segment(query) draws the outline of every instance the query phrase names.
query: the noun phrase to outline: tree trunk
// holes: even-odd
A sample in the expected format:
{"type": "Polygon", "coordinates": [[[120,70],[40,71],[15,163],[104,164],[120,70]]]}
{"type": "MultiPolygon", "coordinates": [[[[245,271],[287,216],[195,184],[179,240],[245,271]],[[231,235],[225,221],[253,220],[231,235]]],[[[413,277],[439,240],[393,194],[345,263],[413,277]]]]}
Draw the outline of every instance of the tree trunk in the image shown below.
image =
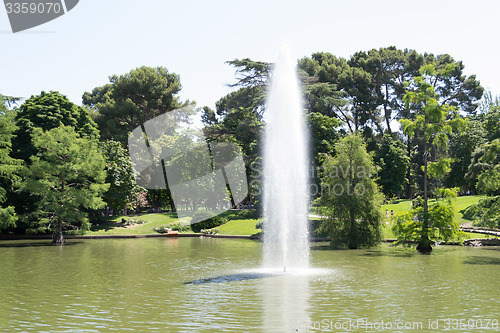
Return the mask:
{"type": "MultiPolygon", "coordinates": [[[[429,231],[428,208],[428,157],[429,155],[427,149],[427,141],[425,138],[424,143],[424,153],[423,157],[424,167],[424,211],[422,231],[422,235],[418,245],[417,250],[422,253],[430,253],[432,250],[431,242],[429,238],[429,231]]],[[[424,126],[424,135],[426,129],[424,126]]]]}
{"type": "Polygon", "coordinates": [[[58,220],[58,224],[57,229],[53,235],[52,243],[60,246],[65,245],[65,241],[62,229],[62,221],[58,220]]]}
{"type": "MultiPolygon", "coordinates": [[[[54,233],[52,243],[56,245],[60,245],[61,246],[65,244],[65,241],[62,228],[63,224],[62,220],[57,216],[56,215],[57,223],[57,228],[54,233]]],[[[63,173],[61,181],[61,193],[65,193],[65,178],[63,173]]]]}
{"type": "Polygon", "coordinates": [[[355,217],[353,212],[351,209],[350,216],[349,235],[348,249],[357,249],[358,247],[357,234],[355,217]]]}
{"type": "Polygon", "coordinates": [[[412,155],[412,150],[411,139],[409,135],[407,137],[407,155],[410,162],[408,166],[406,176],[405,191],[406,199],[412,199],[411,186],[411,169],[412,165],[411,161],[412,155]]]}
{"type": "Polygon", "coordinates": [[[383,107],[384,107],[384,115],[386,122],[388,134],[392,135],[392,132],[390,124],[391,118],[391,110],[387,108],[389,107],[387,106],[389,97],[388,87],[386,83],[385,88],[385,99],[383,107]]]}

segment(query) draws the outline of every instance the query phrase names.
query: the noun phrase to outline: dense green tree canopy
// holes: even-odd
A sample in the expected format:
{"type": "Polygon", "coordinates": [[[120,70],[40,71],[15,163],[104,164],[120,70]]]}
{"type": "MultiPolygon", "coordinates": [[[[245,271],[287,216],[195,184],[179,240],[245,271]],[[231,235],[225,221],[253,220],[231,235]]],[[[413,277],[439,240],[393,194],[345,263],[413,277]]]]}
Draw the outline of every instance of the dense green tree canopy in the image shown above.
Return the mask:
{"type": "Polygon", "coordinates": [[[31,96],[20,106],[16,116],[16,122],[17,128],[13,142],[13,148],[14,156],[22,159],[26,161],[37,152],[32,143],[32,134],[34,129],[39,128],[46,131],[63,125],[73,127],[77,133],[88,136],[90,138],[99,138],[99,132],[95,123],[86,109],[77,106],[73,103],[69,101],[67,97],[57,92],[52,91],[48,93],[42,91],[39,95],[31,96]]]}
{"type": "Polygon", "coordinates": [[[53,243],[64,245],[63,230],[72,229],[88,230],[88,223],[86,210],[103,208],[105,204],[102,198],[103,194],[110,187],[106,182],[105,160],[95,140],[78,134],[72,126],[61,126],[45,131],[40,128],[34,128],[32,135],[33,145],[40,152],[35,156],[31,156],[31,163],[26,172],[26,177],[22,186],[25,191],[38,196],[37,205],[37,217],[32,226],[32,232],[50,232],[54,234],[53,243]]]}
{"type": "Polygon", "coordinates": [[[15,111],[10,110],[7,108],[8,100],[4,99],[2,95],[0,95],[0,230],[15,226],[17,216],[13,206],[4,207],[2,204],[6,201],[7,190],[13,190],[17,185],[20,180],[19,172],[22,161],[11,157],[12,145],[11,141],[16,128],[14,124],[15,111]]]}
{"type": "Polygon", "coordinates": [[[92,92],[84,92],[83,97],[83,104],[96,112],[95,119],[99,127],[102,139],[112,139],[120,142],[126,146],[128,134],[146,121],[172,110],[177,109],[188,104],[188,102],[181,102],[177,96],[181,88],[180,78],[176,73],[171,73],[164,67],[151,68],[143,66],[135,69],[126,74],[120,75],[113,75],[109,77],[110,83],[100,87],[94,88],[92,92]]]}
{"type": "Polygon", "coordinates": [[[384,194],[388,197],[399,197],[404,189],[406,181],[407,170],[409,166],[409,158],[408,158],[404,143],[400,140],[393,138],[390,134],[385,134],[383,137],[375,154],[375,164],[380,167],[378,174],[379,177],[378,182],[384,194]]]}
{"type": "Polygon", "coordinates": [[[353,134],[345,137],[338,142],[335,147],[335,157],[326,156],[323,164],[322,195],[320,201],[325,207],[327,218],[323,221],[322,229],[330,235],[332,245],[338,247],[358,248],[374,246],[381,241],[381,222],[382,218],[380,210],[382,196],[374,180],[375,172],[375,166],[370,155],[367,153],[365,145],[360,135],[353,134]]]}
{"type": "Polygon", "coordinates": [[[106,174],[107,172],[106,183],[110,183],[110,188],[103,194],[103,199],[112,210],[117,211],[125,208],[129,200],[129,196],[137,190],[137,184],[136,184],[133,172],[133,167],[126,149],[118,142],[111,140],[106,140],[100,144],[101,150],[106,162],[106,174]]]}

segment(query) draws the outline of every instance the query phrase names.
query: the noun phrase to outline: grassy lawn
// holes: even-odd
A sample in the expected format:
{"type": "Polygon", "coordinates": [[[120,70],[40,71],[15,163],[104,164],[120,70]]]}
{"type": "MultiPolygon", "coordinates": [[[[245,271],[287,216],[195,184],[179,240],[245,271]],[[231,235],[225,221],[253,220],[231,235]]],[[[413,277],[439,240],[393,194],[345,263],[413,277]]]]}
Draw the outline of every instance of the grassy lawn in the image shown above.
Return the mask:
{"type": "Polygon", "coordinates": [[[154,228],[166,224],[172,223],[178,221],[176,213],[155,213],[153,214],[140,214],[132,216],[116,216],[110,217],[107,223],[102,223],[97,226],[96,225],[92,226],[91,231],[87,232],[87,235],[115,235],[136,234],[140,235],[145,234],[155,234],[154,228]],[[122,218],[129,219],[138,218],[147,221],[147,223],[127,226],[121,223],[122,218]]]}
{"type": "Polygon", "coordinates": [[[217,227],[222,235],[252,235],[260,232],[260,229],[256,229],[255,226],[259,220],[255,219],[240,219],[236,220],[232,220],[225,224],[217,227]]]}
{"type": "MultiPolygon", "coordinates": [[[[464,219],[460,211],[464,209],[473,204],[477,203],[480,199],[485,196],[476,195],[474,196],[464,196],[458,197],[453,203],[455,207],[455,217],[460,224],[471,222],[465,219],[464,219]]],[[[387,204],[382,206],[382,211],[385,213],[386,208],[389,212],[393,210],[395,215],[407,212],[411,207],[411,200],[399,200],[393,203],[387,204]]],[[[435,198],[428,201],[430,204],[435,203],[435,198]]]]}
{"type": "MultiPolygon", "coordinates": [[[[157,213],[153,214],[141,214],[133,216],[116,216],[109,219],[107,223],[96,226],[94,225],[88,235],[98,235],[155,234],[154,228],[163,225],[179,221],[176,214],[174,213],[157,213]],[[120,222],[122,219],[137,218],[147,221],[147,223],[127,226],[120,222]]],[[[223,214],[229,219],[229,222],[218,227],[220,235],[252,235],[261,231],[254,227],[259,220],[248,217],[249,212],[241,211],[230,211],[223,214]]],[[[384,214],[383,236],[387,239],[395,238],[391,230],[391,218],[385,220],[385,209],[389,211],[393,210],[395,214],[400,214],[408,211],[411,207],[411,201],[407,200],[399,200],[381,207],[384,214]]],[[[482,196],[465,196],[458,197],[454,203],[455,207],[455,217],[460,224],[470,222],[462,218],[461,210],[479,201],[482,196]]],[[[483,238],[487,235],[472,234],[466,233],[465,238],[483,238]]],[[[189,218],[184,218],[180,220],[184,224],[189,224],[189,218]]],[[[316,215],[316,208],[312,207],[311,214],[316,215]]],[[[311,217],[314,221],[320,217],[311,217]]]]}
{"type": "MultiPolygon", "coordinates": [[[[107,223],[100,223],[99,226],[93,225],[91,229],[86,235],[132,235],[155,234],[154,228],[179,221],[184,224],[189,224],[190,220],[189,217],[178,219],[176,213],[153,213],[151,214],[140,214],[132,216],[114,216],[109,218],[107,223]],[[128,219],[138,218],[146,221],[146,223],[127,226],[121,222],[123,218],[128,219]]],[[[229,219],[229,222],[218,227],[220,234],[231,235],[253,235],[260,231],[254,228],[258,220],[249,218],[244,211],[230,211],[223,214],[229,219]]]]}

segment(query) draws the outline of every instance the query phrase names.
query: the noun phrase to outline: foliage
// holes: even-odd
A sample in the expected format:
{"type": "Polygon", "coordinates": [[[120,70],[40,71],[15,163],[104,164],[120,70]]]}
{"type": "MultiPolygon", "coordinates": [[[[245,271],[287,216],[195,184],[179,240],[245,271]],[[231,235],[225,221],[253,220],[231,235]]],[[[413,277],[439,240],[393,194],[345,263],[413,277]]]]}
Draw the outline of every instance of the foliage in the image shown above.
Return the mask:
{"type": "Polygon", "coordinates": [[[139,218],[122,218],[122,223],[124,223],[126,225],[143,224],[147,223],[147,221],[139,218]]]}
{"type": "MultiPolygon", "coordinates": [[[[58,127],[62,125],[71,126],[79,135],[94,139],[99,138],[99,133],[96,125],[87,110],[77,106],[73,103],[69,101],[67,97],[57,92],[52,91],[47,93],[43,91],[38,95],[34,95],[29,98],[16,110],[15,123],[17,127],[12,138],[12,157],[22,160],[28,167],[31,162],[30,158],[37,155],[40,152],[33,142],[33,133],[38,129],[45,131],[58,127]]],[[[16,211],[19,216],[19,224],[23,229],[28,228],[36,214],[36,202],[42,199],[31,193],[29,196],[20,191],[14,191],[12,188],[8,190],[7,200],[8,204],[14,206],[16,211]]]]}
{"type": "Polygon", "coordinates": [[[451,134],[449,144],[449,154],[452,161],[450,167],[450,171],[446,178],[446,185],[450,187],[457,186],[461,187],[463,192],[474,191],[477,178],[473,179],[466,177],[473,155],[474,151],[484,143],[486,135],[482,122],[476,117],[469,117],[465,125],[464,129],[451,134]]]}
{"type": "Polygon", "coordinates": [[[172,230],[176,231],[183,232],[191,231],[191,226],[189,225],[185,225],[180,222],[176,222],[165,225],[162,225],[153,229],[157,232],[160,233],[168,233],[168,231],[172,230]]]}
{"type": "Polygon", "coordinates": [[[97,145],[96,141],[80,135],[70,126],[61,126],[47,131],[37,128],[33,129],[32,142],[39,153],[31,158],[31,164],[26,170],[26,177],[22,185],[23,189],[40,197],[37,203],[37,214],[39,219],[32,225],[31,232],[44,232],[48,231],[54,233],[54,242],[58,244],[64,244],[63,229],[88,229],[86,209],[98,209],[106,206],[101,196],[110,187],[106,182],[105,161],[97,145]]]}
{"type": "Polygon", "coordinates": [[[168,225],[168,227],[172,229],[170,230],[175,230],[181,232],[185,231],[189,231],[191,230],[191,226],[189,225],[185,225],[180,222],[175,222],[168,225]]]}
{"type": "Polygon", "coordinates": [[[320,154],[330,154],[334,152],[334,146],[341,136],[338,130],[342,123],[337,119],[326,116],[320,113],[312,112],[307,115],[307,119],[311,134],[312,142],[312,156],[316,157],[320,154]]]}
{"type": "MultiPolygon", "coordinates": [[[[416,77],[406,84],[407,92],[404,97],[407,109],[412,111],[412,117],[400,120],[404,133],[410,137],[419,136],[420,148],[423,153],[422,157],[423,183],[423,206],[421,215],[422,219],[415,221],[415,225],[421,223],[422,227],[408,229],[414,232],[420,232],[420,238],[417,249],[422,252],[428,252],[432,250],[430,233],[433,229],[430,219],[438,216],[431,216],[428,205],[429,188],[428,183],[429,177],[442,178],[450,169],[451,160],[435,153],[437,150],[446,151],[451,133],[463,126],[464,122],[461,118],[456,107],[448,104],[439,104],[440,97],[436,92],[444,89],[442,85],[437,85],[439,79],[446,81],[456,69],[456,63],[448,63],[444,68],[439,66],[439,63],[431,62],[423,66],[420,70],[421,75],[416,77]]],[[[395,228],[395,232],[398,239],[403,240],[408,237],[407,230],[403,228],[395,228]]],[[[453,215],[445,214],[441,208],[436,212],[442,219],[453,215]]],[[[448,224],[452,224],[451,219],[448,224]]]]}
{"type": "Polygon", "coordinates": [[[120,75],[113,75],[109,77],[110,83],[103,86],[94,88],[91,93],[85,92],[83,96],[83,104],[96,112],[95,119],[99,127],[102,139],[112,139],[121,143],[126,147],[128,135],[131,131],[145,122],[169,111],[177,109],[188,104],[180,102],[177,95],[181,89],[180,79],[178,75],[170,72],[164,67],[151,68],[143,66],[135,69],[126,74],[120,75]]]}
{"type": "MultiPolygon", "coordinates": [[[[7,198],[7,190],[13,190],[18,184],[20,180],[19,173],[22,161],[11,157],[12,145],[11,141],[16,128],[13,121],[15,115],[15,111],[12,111],[7,108],[7,102],[0,94],[0,204],[3,204],[7,198]]],[[[6,207],[0,206],[0,230],[15,227],[17,219],[17,215],[13,206],[8,206],[6,207]]]]}
{"type": "Polygon", "coordinates": [[[386,134],[383,137],[375,154],[375,164],[381,168],[378,172],[379,177],[377,181],[386,197],[390,197],[399,196],[404,189],[404,186],[407,180],[406,177],[409,164],[409,158],[406,152],[406,148],[404,144],[401,140],[395,139],[390,135],[386,134]]]}
{"type": "Polygon", "coordinates": [[[470,206],[463,210],[463,217],[474,221],[474,225],[479,227],[494,228],[500,228],[500,196],[491,196],[482,199],[476,204],[470,206]]]}
{"type": "Polygon", "coordinates": [[[488,140],[491,141],[496,139],[500,139],[500,105],[493,105],[488,111],[488,112],[484,114],[484,125],[488,140]]]}
{"type": "Polygon", "coordinates": [[[332,245],[338,247],[358,248],[376,246],[381,240],[381,226],[382,217],[380,211],[382,196],[373,178],[375,174],[375,167],[371,158],[367,151],[360,135],[354,134],[341,139],[335,146],[336,157],[326,156],[323,163],[322,194],[320,201],[326,208],[325,212],[327,217],[322,224],[322,231],[327,232],[331,238],[332,245]]]}
{"type": "Polygon", "coordinates": [[[37,127],[45,131],[64,125],[73,127],[78,134],[85,135],[92,139],[98,138],[99,134],[97,126],[91,117],[88,111],[80,107],[69,101],[67,97],[57,92],[52,91],[48,93],[42,91],[39,95],[31,96],[20,106],[16,116],[16,122],[17,128],[13,142],[13,148],[14,156],[28,162],[31,156],[36,155],[37,151],[32,142],[33,132],[37,127]]]}
{"type": "Polygon", "coordinates": [[[496,195],[500,194],[500,139],[496,139],[484,144],[474,151],[470,165],[466,176],[467,178],[477,182],[476,187],[479,193],[483,193],[491,195],[496,195]]]}
{"type": "Polygon", "coordinates": [[[306,80],[313,86],[306,88],[306,100],[311,112],[319,112],[327,116],[336,118],[345,123],[351,133],[356,132],[364,127],[371,119],[373,114],[365,112],[370,109],[367,104],[367,97],[370,93],[371,75],[360,68],[350,66],[346,59],[336,57],[328,53],[315,53],[309,58],[299,59],[298,68],[310,77],[306,80]]]}
{"type": "Polygon", "coordinates": [[[117,211],[124,208],[128,203],[131,206],[136,206],[130,202],[129,198],[134,196],[133,194],[137,192],[133,169],[128,153],[119,142],[111,140],[106,140],[100,144],[101,149],[106,162],[106,174],[107,172],[106,183],[110,183],[110,187],[106,193],[104,193],[103,199],[112,210],[117,211]]]}
{"type": "Polygon", "coordinates": [[[463,214],[473,220],[475,225],[485,227],[495,228],[500,226],[500,139],[496,139],[483,145],[474,152],[472,161],[467,176],[473,179],[477,179],[476,187],[478,192],[487,194],[489,196],[481,200],[476,205],[469,207],[463,214]]]}
{"type": "Polygon", "coordinates": [[[200,231],[202,234],[211,235],[215,235],[219,233],[221,231],[217,228],[212,228],[210,229],[203,229],[200,231]]]}
{"type": "Polygon", "coordinates": [[[146,207],[148,206],[147,195],[147,190],[145,190],[139,187],[135,187],[133,192],[129,194],[128,198],[127,207],[132,210],[138,210],[141,208],[146,207]]]}
{"type": "Polygon", "coordinates": [[[427,235],[426,242],[430,245],[436,241],[448,241],[456,237],[461,235],[459,224],[454,218],[454,209],[450,202],[445,203],[437,203],[429,207],[428,213],[426,218],[424,214],[424,207],[413,208],[408,212],[396,216],[392,229],[393,233],[397,236],[397,240],[396,244],[409,245],[414,242],[421,244],[422,240],[422,235],[427,235]],[[423,223],[424,219],[427,219],[428,223],[423,223]]]}
{"type": "Polygon", "coordinates": [[[195,213],[192,218],[192,221],[198,221],[200,222],[191,223],[191,229],[195,232],[200,232],[201,230],[210,229],[217,227],[223,224],[228,222],[228,220],[225,216],[215,215],[213,212],[205,210],[200,210],[195,213]]]}

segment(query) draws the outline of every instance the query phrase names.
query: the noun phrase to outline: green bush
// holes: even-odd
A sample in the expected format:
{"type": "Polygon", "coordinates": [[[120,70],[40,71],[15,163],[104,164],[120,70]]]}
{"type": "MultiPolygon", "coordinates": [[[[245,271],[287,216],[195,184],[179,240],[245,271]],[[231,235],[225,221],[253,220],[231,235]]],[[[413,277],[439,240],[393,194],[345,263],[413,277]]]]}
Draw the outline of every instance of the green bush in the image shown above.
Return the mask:
{"type": "Polygon", "coordinates": [[[201,233],[208,235],[215,235],[219,233],[220,231],[220,230],[216,228],[211,228],[213,229],[203,229],[202,228],[201,233]]]}
{"type": "Polygon", "coordinates": [[[258,219],[259,217],[259,212],[255,209],[246,209],[237,212],[237,216],[242,219],[258,219]]]}
{"type": "Polygon", "coordinates": [[[126,218],[128,219],[122,218],[121,222],[127,225],[142,224],[148,223],[144,220],[143,219],[135,218],[126,218]]]}
{"type": "Polygon", "coordinates": [[[162,233],[168,233],[169,230],[172,230],[167,227],[169,226],[163,225],[161,226],[155,227],[154,230],[155,231],[158,233],[164,234],[162,233]]]}
{"type": "Polygon", "coordinates": [[[182,232],[190,231],[191,229],[192,228],[188,225],[183,225],[183,224],[179,222],[176,222],[165,225],[162,225],[155,228],[153,230],[159,233],[166,233],[170,230],[172,230],[182,232]]]}
{"type": "Polygon", "coordinates": [[[220,216],[215,215],[212,211],[197,211],[193,216],[191,224],[191,229],[195,232],[199,232],[203,229],[211,229],[219,226],[229,221],[226,217],[220,216]],[[198,221],[200,222],[193,223],[193,221],[198,221]]]}
{"type": "Polygon", "coordinates": [[[168,225],[168,227],[172,230],[181,232],[190,231],[191,229],[190,225],[183,225],[183,224],[179,222],[175,222],[168,225]]]}
{"type": "Polygon", "coordinates": [[[263,229],[263,221],[260,221],[256,223],[255,228],[258,229],[263,229]]]}

